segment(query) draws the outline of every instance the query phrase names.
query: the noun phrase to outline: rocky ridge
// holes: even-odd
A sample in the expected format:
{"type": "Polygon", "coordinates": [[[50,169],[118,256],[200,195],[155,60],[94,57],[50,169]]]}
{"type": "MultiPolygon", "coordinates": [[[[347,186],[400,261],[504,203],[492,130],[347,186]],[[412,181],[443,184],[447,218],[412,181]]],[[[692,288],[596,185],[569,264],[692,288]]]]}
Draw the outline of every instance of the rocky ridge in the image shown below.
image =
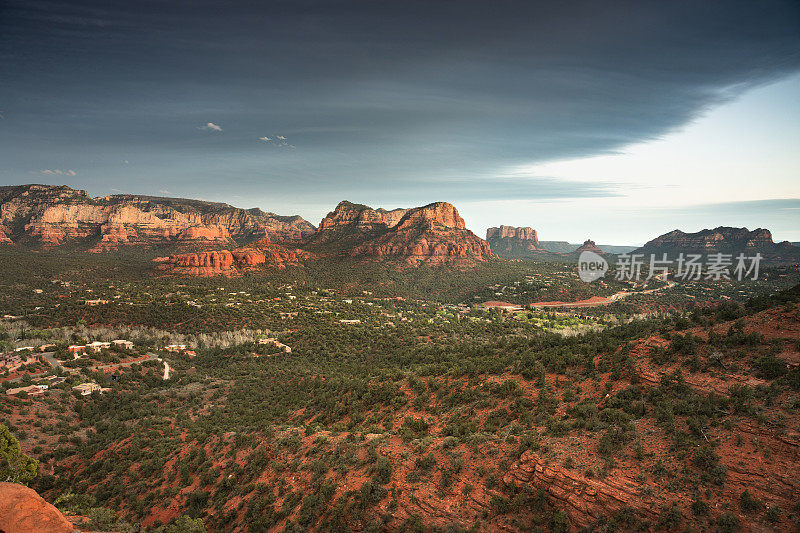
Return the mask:
{"type": "Polygon", "coordinates": [[[785,258],[792,257],[800,257],[797,248],[787,241],[775,243],[769,230],[760,228],[751,231],[746,228],[738,228],[721,226],[713,229],[706,229],[693,233],[688,233],[678,230],[674,230],[649,241],[635,252],[639,253],[678,252],[708,254],[706,253],[751,254],[759,252],[768,256],[785,258]]]}
{"type": "Polygon", "coordinates": [[[68,186],[28,185],[0,187],[0,242],[49,247],[71,244],[94,252],[116,249],[124,245],[157,246],[180,244],[228,245],[267,237],[276,241],[301,239],[313,233],[316,228],[299,216],[281,216],[256,209],[239,209],[226,204],[187,199],[129,195],[115,195],[93,198],[83,191],[68,186]]]}

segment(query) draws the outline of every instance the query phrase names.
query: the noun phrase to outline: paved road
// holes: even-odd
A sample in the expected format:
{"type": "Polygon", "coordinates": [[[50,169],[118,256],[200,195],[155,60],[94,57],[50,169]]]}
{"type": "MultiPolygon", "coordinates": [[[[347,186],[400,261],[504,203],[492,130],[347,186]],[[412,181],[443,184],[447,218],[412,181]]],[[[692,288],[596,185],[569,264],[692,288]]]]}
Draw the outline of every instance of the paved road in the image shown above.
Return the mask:
{"type": "Polygon", "coordinates": [[[42,357],[49,363],[52,368],[57,370],[60,369],[63,371],[68,371],[60,363],[54,356],[54,352],[42,352],[42,357]]]}

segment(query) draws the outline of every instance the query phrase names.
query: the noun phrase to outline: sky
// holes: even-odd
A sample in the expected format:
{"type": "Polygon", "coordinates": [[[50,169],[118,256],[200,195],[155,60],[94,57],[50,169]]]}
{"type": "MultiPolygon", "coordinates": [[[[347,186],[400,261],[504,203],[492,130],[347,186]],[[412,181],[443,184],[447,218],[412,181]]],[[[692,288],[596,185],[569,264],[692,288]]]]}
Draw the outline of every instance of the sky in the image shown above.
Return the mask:
{"type": "Polygon", "coordinates": [[[0,0],[0,184],[42,183],[65,184],[99,195],[133,193],[208,199],[285,214],[300,214],[315,224],[342,199],[390,209],[446,200],[456,205],[470,228],[483,237],[486,227],[503,224],[535,227],[543,240],[594,241],[610,244],[639,244],[672,229],[691,231],[723,225],[769,228],[777,240],[800,241],[800,4],[793,1],[607,2],[316,0],[264,1],[153,0],[136,2],[0,0]]]}

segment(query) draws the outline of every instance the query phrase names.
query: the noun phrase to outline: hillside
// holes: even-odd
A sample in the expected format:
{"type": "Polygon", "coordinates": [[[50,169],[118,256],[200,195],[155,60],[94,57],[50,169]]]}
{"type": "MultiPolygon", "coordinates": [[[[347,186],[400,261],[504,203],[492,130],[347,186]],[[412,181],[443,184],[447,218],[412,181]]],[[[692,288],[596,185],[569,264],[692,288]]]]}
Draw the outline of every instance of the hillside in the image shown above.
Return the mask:
{"type": "MultiPolygon", "coordinates": [[[[633,322],[577,336],[561,336],[497,314],[444,316],[427,302],[365,297],[346,299],[297,287],[265,288],[271,296],[245,293],[231,309],[242,321],[237,331],[180,336],[163,331],[139,330],[136,343],[168,360],[174,377],[163,381],[158,361],[101,373],[90,370],[92,364],[132,358],[132,354],[111,351],[70,363],[78,373],[40,397],[16,398],[0,395],[0,409],[26,451],[41,461],[34,487],[47,499],[80,514],[99,508],[110,509],[116,519],[153,528],[179,519],[200,518],[211,529],[254,531],[302,527],[309,530],[424,529],[527,531],[536,523],[549,530],[652,529],[788,530],[798,522],[800,424],[796,408],[800,399],[800,311],[797,288],[776,297],[753,300],[747,308],[733,305],[696,309],[687,315],[633,322]],[[271,315],[284,329],[271,334],[292,351],[277,351],[251,329],[271,315]],[[83,398],[70,389],[83,373],[110,388],[104,393],[83,398]],[[190,342],[197,355],[159,351],[163,342],[190,342]],[[258,301],[280,306],[262,317],[258,301]]],[[[228,294],[227,281],[219,280],[220,295],[228,294]]],[[[37,335],[46,340],[49,333],[39,325],[37,335]]],[[[128,335],[120,328],[105,335],[128,335]]]]}

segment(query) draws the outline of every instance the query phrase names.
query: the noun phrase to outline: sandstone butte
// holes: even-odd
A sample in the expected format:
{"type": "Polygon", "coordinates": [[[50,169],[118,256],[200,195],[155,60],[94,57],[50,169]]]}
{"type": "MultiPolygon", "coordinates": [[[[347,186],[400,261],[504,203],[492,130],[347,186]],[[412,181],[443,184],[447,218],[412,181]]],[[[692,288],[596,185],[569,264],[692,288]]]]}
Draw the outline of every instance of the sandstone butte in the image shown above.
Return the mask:
{"type": "Polygon", "coordinates": [[[515,227],[502,225],[498,227],[491,227],[487,229],[486,239],[493,251],[500,253],[518,254],[528,252],[539,252],[543,251],[539,242],[537,232],[533,228],[527,227],[515,227]]]}
{"type": "Polygon", "coordinates": [[[493,239],[503,239],[507,238],[520,240],[523,241],[531,241],[538,246],[539,242],[537,232],[533,228],[527,227],[515,227],[503,225],[497,227],[491,227],[487,229],[487,235],[486,240],[489,241],[493,239]]]}
{"type": "Polygon", "coordinates": [[[575,252],[579,254],[585,251],[589,251],[598,254],[604,254],[605,252],[598,247],[593,240],[586,240],[575,252]]]}
{"type": "Polygon", "coordinates": [[[0,531],[7,533],[72,533],[74,529],[73,525],[51,504],[47,502],[33,490],[22,485],[12,483],[0,482],[0,531]]]}
{"type": "Polygon", "coordinates": [[[395,259],[414,266],[422,264],[450,264],[470,266],[487,259],[495,257],[488,244],[466,228],[463,220],[454,206],[445,202],[435,202],[422,207],[407,209],[400,219],[394,225],[384,224],[384,232],[357,245],[347,251],[347,255],[356,256],[395,259]]]}
{"type": "Polygon", "coordinates": [[[337,206],[334,211],[327,214],[320,223],[319,228],[319,232],[345,226],[369,227],[377,225],[385,226],[390,228],[396,226],[403,217],[410,209],[400,208],[390,210],[380,209],[373,209],[367,206],[356,204],[346,201],[342,201],[337,206]]]}
{"type": "Polygon", "coordinates": [[[161,245],[193,243],[210,245],[233,244],[234,239],[248,241],[266,237],[275,241],[298,240],[314,233],[315,227],[298,216],[281,216],[256,209],[239,209],[226,204],[186,199],[128,195],[116,195],[92,198],[85,191],[72,189],[66,186],[23,185],[0,187],[0,243],[17,242],[24,244],[51,247],[67,244],[85,245],[91,251],[104,251],[124,245],[161,245]]]}

